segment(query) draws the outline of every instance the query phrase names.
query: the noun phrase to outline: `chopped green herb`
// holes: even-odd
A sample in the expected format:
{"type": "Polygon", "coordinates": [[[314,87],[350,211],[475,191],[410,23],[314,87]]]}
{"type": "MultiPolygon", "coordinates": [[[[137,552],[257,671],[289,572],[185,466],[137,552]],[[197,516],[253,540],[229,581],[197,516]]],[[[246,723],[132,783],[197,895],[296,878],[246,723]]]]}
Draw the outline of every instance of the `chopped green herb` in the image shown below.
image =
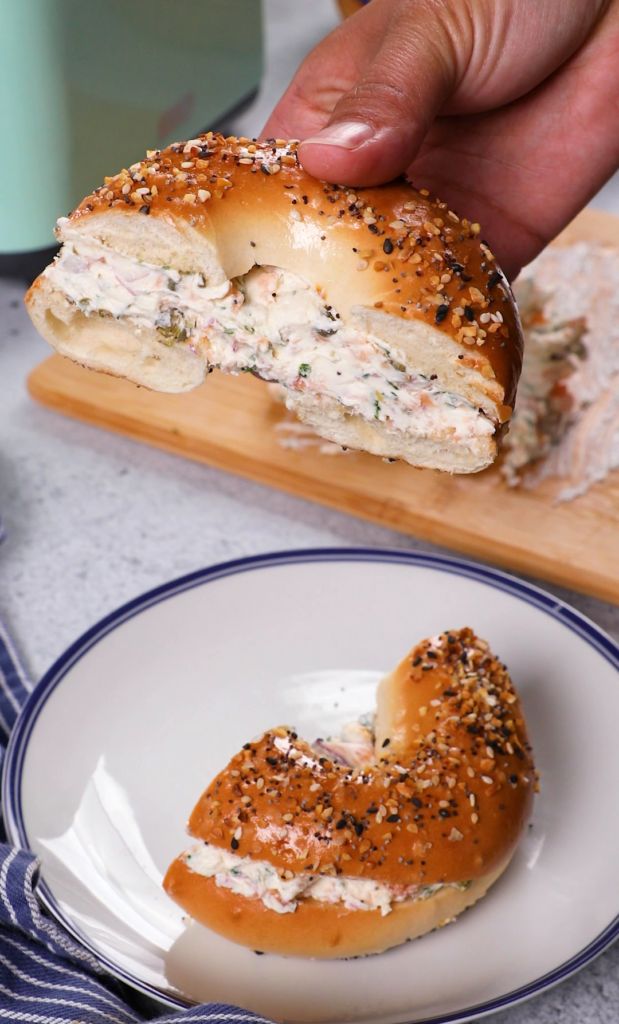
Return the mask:
{"type": "Polygon", "coordinates": [[[382,395],[378,394],[374,401],[374,418],[379,420],[381,409],[381,405],[382,395]]]}
{"type": "Polygon", "coordinates": [[[248,333],[253,334],[255,333],[255,328],[250,325],[246,324],[245,323],[244,328],[248,333]]]}
{"type": "Polygon", "coordinates": [[[228,335],[232,335],[235,334],[235,330],[231,328],[224,328],[224,333],[228,335]]]}
{"type": "Polygon", "coordinates": [[[311,365],[308,363],[301,363],[298,370],[298,375],[303,378],[307,378],[311,371],[311,365]]]}

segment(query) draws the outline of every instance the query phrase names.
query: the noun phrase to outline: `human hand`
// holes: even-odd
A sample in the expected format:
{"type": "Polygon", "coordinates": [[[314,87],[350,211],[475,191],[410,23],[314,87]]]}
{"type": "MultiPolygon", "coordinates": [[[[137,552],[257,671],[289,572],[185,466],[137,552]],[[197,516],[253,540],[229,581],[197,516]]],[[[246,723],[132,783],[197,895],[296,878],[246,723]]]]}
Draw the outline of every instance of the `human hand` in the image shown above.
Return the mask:
{"type": "Polygon", "coordinates": [[[376,184],[405,173],[418,187],[427,187],[460,213],[482,224],[482,232],[511,278],[574,216],[619,166],[619,0],[374,0],[324,39],[305,60],[263,130],[267,136],[301,138],[300,161],[312,175],[351,186],[376,184]]]}

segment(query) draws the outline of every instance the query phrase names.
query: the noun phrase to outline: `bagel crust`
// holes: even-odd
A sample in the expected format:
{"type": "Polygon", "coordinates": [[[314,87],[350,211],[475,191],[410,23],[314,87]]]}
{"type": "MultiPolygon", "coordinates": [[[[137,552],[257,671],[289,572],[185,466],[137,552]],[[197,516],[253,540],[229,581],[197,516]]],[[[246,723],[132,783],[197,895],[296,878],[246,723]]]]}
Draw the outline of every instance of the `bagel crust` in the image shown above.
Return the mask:
{"type": "Polygon", "coordinates": [[[209,878],[191,866],[191,853],[181,855],[170,867],[163,886],[194,917],[226,935],[257,948],[315,956],[345,956],[378,951],[439,926],[481,897],[508,864],[530,811],[536,779],[522,711],[507,670],[470,629],[447,632],[421,642],[378,687],[373,756],[354,766],[324,757],[288,727],[275,728],[242,748],[200,797],[187,826],[191,836],[238,863],[231,875],[241,875],[245,864],[264,873],[275,869],[285,891],[286,880],[332,880],[315,899],[300,886],[279,904],[248,897],[213,869],[209,878]],[[380,903],[362,892],[381,892],[380,903]],[[380,921],[373,934],[368,921],[380,921]],[[347,889],[363,895],[348,898],[347,889]],[[386,907],[384,892],[392,894],[386,907]]]}
{"type": "Polygon", "coordinates": [[[479,239],[479,226],[459,217],[444,204],[402,180],[377,188],[353,189],[314,180],[298,164],[296,143],[274,140],[264,143],[210,134],[149,153],[147,159],[110,178],[58,224],[59,258],[34,282],[25,302],[40,333],[62,353],[86,366],[124,377],[156,390],[181,391],[197,386],[214,366],[233,373],[249,371],[285,386],[289,406],[324,437],[382,455],[456,472],[475,472],[494,460],[498,439],[512,413],[522,357],[522,336],[512,293],[489,248],[479,239]]]}

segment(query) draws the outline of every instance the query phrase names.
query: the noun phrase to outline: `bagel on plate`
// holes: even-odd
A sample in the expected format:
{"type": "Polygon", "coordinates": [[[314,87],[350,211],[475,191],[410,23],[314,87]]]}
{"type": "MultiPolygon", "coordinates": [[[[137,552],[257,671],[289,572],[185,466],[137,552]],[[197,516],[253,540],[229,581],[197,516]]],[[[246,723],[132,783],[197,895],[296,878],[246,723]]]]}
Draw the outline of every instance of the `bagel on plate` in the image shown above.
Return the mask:
{"type": "Polygon", "coordinates": [[[168,894],[198,921],[234,941],[260,951],[319,958],[349,957],[380,952],[446,924],[481,897],[507,867],[530,811],[536,778],[521,707],[506,669],[470,629],[464,628],[421,641],[379,686],[374,729],[369,741],[310,745],[288,727],[276,728],[244,746],[204,792],[191,814],[188,829],[196,844],[172,861],[163,883],[168,894]]]}
{"type": "Polygon", "coordinates": [[[451,472],[477,472],[491,463],[513,407],[522,357],[522,337],[512,293],[489,248],[479,238],[480,229],[403,180],[380,187],[353,190],[311,178],[298,164],[296,143],[229,138],[209,133],[149,154],[146,159],[110,178],[56,226],[62,251],[30,288],[25,303],[38,330],[60,353],[88,367],[123,377],[157,391],[182,392],[200,385],[213,367],[234,374],[248,372],[285,387],[288,407],[320,435],[340,445],[451,472]]]}

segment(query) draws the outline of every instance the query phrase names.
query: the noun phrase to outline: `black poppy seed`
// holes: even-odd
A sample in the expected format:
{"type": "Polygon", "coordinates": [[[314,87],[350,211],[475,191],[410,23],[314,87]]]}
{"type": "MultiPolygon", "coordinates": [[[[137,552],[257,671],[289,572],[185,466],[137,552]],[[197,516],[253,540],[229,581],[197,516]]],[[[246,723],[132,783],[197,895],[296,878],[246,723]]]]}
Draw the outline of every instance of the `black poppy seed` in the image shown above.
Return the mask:
{"type": "Polygon", "coordinates": [[[390,743],[391,742],[389,737],[388,737],[384,739],[382,743],[382,748],[383,748],[387,747],[390,743]]]}
{"type": "Polygon", "coordinates": [[[230,843],[232,850],[237,850],[239,847],[239,841],[234,837],[233,836],[230,843]]]}
{"type": "Polygon", "coordinates": [[[370,814],[374,814],[378,812],[378,807],[374,805],[370,805],[367,809],[366,813],[370,814]]]}
{"type": "Polygon", "coordinates": [[[277,766],[278,762],[278,758],[276,757],[267,757],[266,760],[269,765],[273,766],[277,766]]]}
{"type": "Polygon", "coordinates": [[[431,659],[436,659],[438,656],[436,652],[432,650],[428,650],[426,653],[426,656],[431,659]]]}
{"type": "Polygon", "coordinates": [[[375,224],[369,224],[368,226],[371,233],[376,234],[378,234],[379,230],[378,226],[375,224]]]}
{"type": "Polygon", "coordinates": [[[440,817],[444,819],[449,817],[450,815],[450,811],[446,808],[439,808],[439,809],[438,813],[440,817]]]}
{"type": "Polygon", "coordinates": [[[423,805],[421,799],[415,796],[411,798],[411,802],[416,808],[420,809],[423,805]]]}
{"type": "Polygon", "coordinates": [[[488,281],[488,288],[491,289],[495,287],[501,280],[501,273],[495,270],[490,275],[488,281]]]}
{"type": "Polygon", "coordinates": [[[467,320],[471,322],[475,319],[475,315],[473,309],[469,306],[464,306],[464,315],[467,320]]]}
{"type": "Polygon", "coordinates": [[[435,322],[438,324],[442,323],[446,318],[449,311],[449,305],[442,303],[437,307],[435,315],[435,322]]]}
{"type": "Polygon", "coordinates": [[[417,656],[413,661],[412,663],[413,667],[416,667],[421,664],[422,660],[421,656],[417,656]]]}
{"type": "Polygon", "coordinates": [[[336,826],[335,826],[337,830],[341,830],[346,827],[347,822],[343,817],[336,822],[336,826]]]}
{"type": "Polygon", "coordinates": [[[385,254],[390,255],[393,251],[394,248],[393,243],[389,238],[385,238],[383,245],[383,250],[385,254]]]}
{"type": "Polygon", "coordinates": [[[512,774],[509,776],[509,780],[511,784],[516,785],[518,781],[518,777],[516,774],[512,774]]]}
{"type": "Polygon", "coordinates": [[[150,215],[150,207],[147,205],[142,205],[139,209],[139,213],[146,215],[150,215]]]}
{"type": "Polygon", "coordinates": [[[355,822],[353,827],[356,834],[359,838],[363,833],[364,829],[364,825],[360,822],[355,822]]]}
{"type": "Polygon", "coordinates": [[[400,817],[398,813],[394,813],[387,816],[386,821],[390,823],[394,823],[399,821],[400,817]]]}

